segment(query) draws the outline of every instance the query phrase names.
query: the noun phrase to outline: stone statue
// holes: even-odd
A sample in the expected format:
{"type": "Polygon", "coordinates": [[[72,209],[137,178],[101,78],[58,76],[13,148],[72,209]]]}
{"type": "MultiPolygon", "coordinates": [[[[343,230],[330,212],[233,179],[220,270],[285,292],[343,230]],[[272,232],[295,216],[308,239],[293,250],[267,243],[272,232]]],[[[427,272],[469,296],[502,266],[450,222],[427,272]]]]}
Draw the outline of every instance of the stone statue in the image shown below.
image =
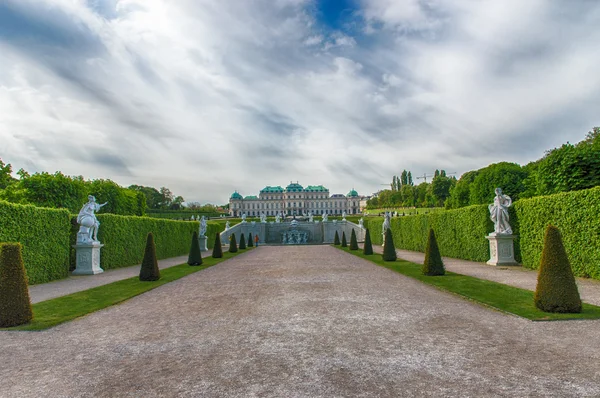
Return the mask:
{"type": "Polygon", "coordinates": [[[494,203],[488,206],[490,213],[490,217],[494,224],[494,230],[496,234],[512,234],[512,230],[509,224],[509,217],[508,208],[511,206],[512,202],[511,198],[507,195],[502,194],[501,188],[496,188],[495,191],[496,195],[494,199],[494,203]]]}
{"type": "Polygon", "coordinates": [[[313,211],[309,212],[309,217],[308,215],[309,221],[310,222],[312,223],[314,220],[312,212],[313,211]]]}
{"type": "Polygon", "coordinates": [[[281,218],[279,214],[277,214],[275,218],[275,222],[278,223],[282,222],[281,221],[281,218]]]}
{"type": "Polygon", "coordinates": [[[322,221],[325,222],[329,221],[328,220],[328,215],[327,213],[323,213],[322,217],[322,221]]]}
{"type": "Polygon", "coordinates": [[[260,222],[262,223],[266,223],[267,221],[266,215],[265,215],[263,211],[260,216],[260,222]]]}
{"type": "Polygon", "coordinates": [[[226,221],[225,230],[226,231],[230,229],[230,221],[226,221]]]}
{"type": "Polygon", "coordinates": [[[206,235],[207,227],[207,220],[205,216],[202,216],[200,220],[200,229],[199,234],[200,236],[204,236],[206,235]]]}
{"type": "Polygon", "coordinates": [[[80,226],[77,236],[77,243],[91,243],[98,242],[97,235],[100,224],[95,215],[95,211],[99,211],[101,207],[105,206],[107,202],[103,204],[97,204],[94,196],[90,195],[88,197],[88,203],[85,204],[80,211],[77,217],[77,221],[80,226]]]}
{"type": "Polygon", "coordinates": [[[390,228],[391,225],[390,220],[391,214],[390,212],[386,212],[384,218],[384,222],[382,226],[382,240],[385,244],[385,235],[386,231],[390,228]]]}
{"type": "Polygon", "coordinates": [[[246,221],[246,213],[243,213],[241,217],[242,221],[240,222],[245,223],[246,221]]]}
{"type": "Polygon", "coordinates": [[[347,212],[343,211],[342,216],[342,221],[346,221],[346,213],[347,212]]]}
{"type": "Polygon", "coordinates": [[[362,217],[359,220],[359,227],[362,229],[364,229],[364,221],[362,217]]]}

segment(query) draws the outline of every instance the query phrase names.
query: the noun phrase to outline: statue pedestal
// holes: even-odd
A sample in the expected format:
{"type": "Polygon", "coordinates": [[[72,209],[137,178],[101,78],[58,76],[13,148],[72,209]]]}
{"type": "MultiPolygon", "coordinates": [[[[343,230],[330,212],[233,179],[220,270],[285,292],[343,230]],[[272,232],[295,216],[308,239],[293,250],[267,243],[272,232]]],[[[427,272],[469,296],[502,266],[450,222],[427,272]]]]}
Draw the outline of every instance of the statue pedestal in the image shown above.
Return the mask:
{"type": "Polygon", "coordinates": [[[490,265],[501,266],[519,265],[514,258],[514,240],[517,235],[501,234],[492,233],[485,237],[489,240],[490,248],[490,260],[486,263],[490,265]]]}
{"type": "Polygon", "coordinates": [[[199,241],[200,251],[203,252],[208,250],[207,245],[207,237],[204,235],[200,235],[198,238],[199,241]]]}
{"type": "Polygon", "coordinates": [[[71,275],[92,275],[101,273],[105,271],[100,266],[100,250],[104,245],[98,242],[91,243],[79,243],[73,246],[76,250],[76,268],[71,275]]]}

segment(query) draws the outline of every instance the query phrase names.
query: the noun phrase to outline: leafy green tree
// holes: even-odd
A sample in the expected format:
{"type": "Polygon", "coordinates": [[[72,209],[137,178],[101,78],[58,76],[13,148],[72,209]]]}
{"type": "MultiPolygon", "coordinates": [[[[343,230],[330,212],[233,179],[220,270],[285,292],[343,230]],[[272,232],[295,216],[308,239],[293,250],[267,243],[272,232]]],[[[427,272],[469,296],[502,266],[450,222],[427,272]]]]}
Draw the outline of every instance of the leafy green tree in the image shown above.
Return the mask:
{"type": "Polygon", "coordinates": [[[36,173],[19,181],[20,187],[24,189],[24,195],[26,202],[40,207],[63,208],[69,209],[72,213],[77,213],[81,207],[87,200],[88,190],[82,176],[76,177],[69,177],[59,172],[52,174],[44,172],[36,173]]]}
{"type": "Polygon", "coordinates": [[[149,232],[147,238],[144,255],[141,266],[139,278],[140,281],[155,281],[160,279],[160,271],[158,265],[156,254],[156,249],[153,234],[149,232]]]}
{"type": "Polygon", "coordinates": [[[439,276],[445,274],[445,268],[440,254],[435,235],[434,230],[430,227],[428,238],[425,254],[425,259],[422,268],[422,274],[430,276],[439,276]]]}
{"type": "Polygon", "coordinates": [[[195,230],[192,237],[190,252],[188,258],[188,265],[195,266],[202,265],[203,261],[201,255],[200,247],[198,238],[198,234],[195,230]]]}
{"type": "Polygon", "coordinates": [[[216,231],[215,235],[215,239],[212,253],[212,257],[215,258],[221,258],[223,257],[222,248],[222,244],[220,238],[220,233],[216,231]]]}
{"type": "Polygon", "coordinates": [[[413,183],[412,175],[410,171],[408,171],[407,178],[407,184],[411,186],[415,185],[413,183]]]}
{"type": "Polygon", "coordinates": [[[173,194],[169,189],[165,187],[161,187],[159,191],[160,195],[160,197],[158,205],[160,209],[169,209],[172,203],[174,198],[173,194]]]}
{"type": "Polygon", "coordinates": [[[443,205],[446,200],[450,195],[450,191],[452,187],[456,184],[456,180],[454,178],[450,178],[440,174],[440,176],[434,178],[431,185],[432,193],[436,201],[435,205],[439,207],[443,205]]]}
{"type": "Polygon", "coordinates": [[[403,170],[402,174],[401,175],[401,182],[402,186],[408,185],[408,174],[407,170],[403,170]]]}
{"type": "Polygon", "coordinates": [[[367,228],[365,232],[365,239],[363,249],[363,254],[368,255],[372,255],[373,253],[372,243],[371,241],[369,229],[367,228]]]}
{"type": "Polygon", "coordinates": [[[33,316],[28,289],[26,272],[23,264],[21,243],[5,243],[0,245],[0,327],[10,327],[25,324],[31,321],[33,316]]]}
{"type": "Polygon", "coordinates": [[[0,189],[4,189],[15,181],[15,180],[12,176],[12,168],[11,164],[5,164],[0,157],[0,189]]]}
{"type": "Polygon", "coordinates": [[[525,191],[524,181],[527,176],[527,172],[519,164],[504,162],[493,164],[479,170],[473,182],[470,186],[470,197],[469,201],[471,205],[478,204],[486,204],[492,202],[495,194],[495,189],[499,187],[515,201],[519,199],[521,193],[525,191]]]}
{"type": "Polygon", "coordinates": [[[457,183],[453,185],[450,189],[450,195],[446,202],[446,208],[454,209],[470,205],[470,187],[473,182],[478,175],[479,171],[470,171],[463,174],[460,178],[457,183]]]}
{"type": "Polygon", "coordinates": [[[141,192],[145,196],[146,200],[146,204],[149,209],[160,209],[160,206],[162,197],[160,193],[156,188],[136,185],[130,185],[127,189],[133,190],[137,192],[141,192]]]}
{"type": "Polygon", "coordinates": [[[383,252],[382,257],[384,261],[396,261],[397,257],[394,243],[392,233],[390,228],[389,227],[386,231],[384,241],[384,248],[383,252]]]}

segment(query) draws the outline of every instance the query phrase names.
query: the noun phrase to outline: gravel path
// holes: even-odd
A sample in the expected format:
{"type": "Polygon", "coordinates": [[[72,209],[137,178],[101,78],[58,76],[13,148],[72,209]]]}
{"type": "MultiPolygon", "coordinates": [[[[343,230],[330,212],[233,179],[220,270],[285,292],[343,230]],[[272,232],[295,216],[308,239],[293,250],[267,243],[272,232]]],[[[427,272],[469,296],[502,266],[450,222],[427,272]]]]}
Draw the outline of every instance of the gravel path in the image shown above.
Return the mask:
{"type": "Polygon", "coordinates": [[[251,397],[470,396],[599,396],[600,321],[534,322],[496,312],[418,282],[328,246],[290,247],[262,247],[223,263],[168,284],[118,305],[44,332],[0,332],[0,396],[5,397],[156,397],[161,396],[208,397],[219,396],[251,397]]]}

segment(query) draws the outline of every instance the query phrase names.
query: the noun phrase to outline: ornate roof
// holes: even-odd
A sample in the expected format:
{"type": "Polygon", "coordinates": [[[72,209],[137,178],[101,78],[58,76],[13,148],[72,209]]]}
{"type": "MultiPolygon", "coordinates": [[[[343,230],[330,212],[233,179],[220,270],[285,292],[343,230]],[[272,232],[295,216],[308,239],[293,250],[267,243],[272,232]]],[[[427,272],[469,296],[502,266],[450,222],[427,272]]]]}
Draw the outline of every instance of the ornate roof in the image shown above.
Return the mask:
{"type": "Polygon", "coordinates": [[[300,184],[296,183],[291,183],[286,187],[286,191],[289,192],[299,192],[303,191],[303,187],[300,184]]]}
{"type": "Polygon", "coordinates": [[[258,197],[254,195],[250,195],[245,197],[244,196],[244,200],[257,200],[258,198],[258,197]]]}
{"type": "Polygon", "coordinates": [[[310,185],[305,188],[304,189],[305,192],[329,192],[329,190],[322,185],[314,186],[310,185]]]}
{"type": "Polygon", "coordinates": [[[236,190],[231,196],[230,198],[233,199],[242,199],[242,197],[236,190]]]}
{"type": "Polygon", "coordinates": [[[260,193],[280,193],[284,192],[284,189],[280,186],[270,187],[272,186],[267,186],[261,190],[260,193]]]}
{"type": "Polygon", "coordinates": [[[352,191],[351,189],[347,195],[349,197],[358,197],[358,194],[356,190],[352,189],[352,191]]]}

